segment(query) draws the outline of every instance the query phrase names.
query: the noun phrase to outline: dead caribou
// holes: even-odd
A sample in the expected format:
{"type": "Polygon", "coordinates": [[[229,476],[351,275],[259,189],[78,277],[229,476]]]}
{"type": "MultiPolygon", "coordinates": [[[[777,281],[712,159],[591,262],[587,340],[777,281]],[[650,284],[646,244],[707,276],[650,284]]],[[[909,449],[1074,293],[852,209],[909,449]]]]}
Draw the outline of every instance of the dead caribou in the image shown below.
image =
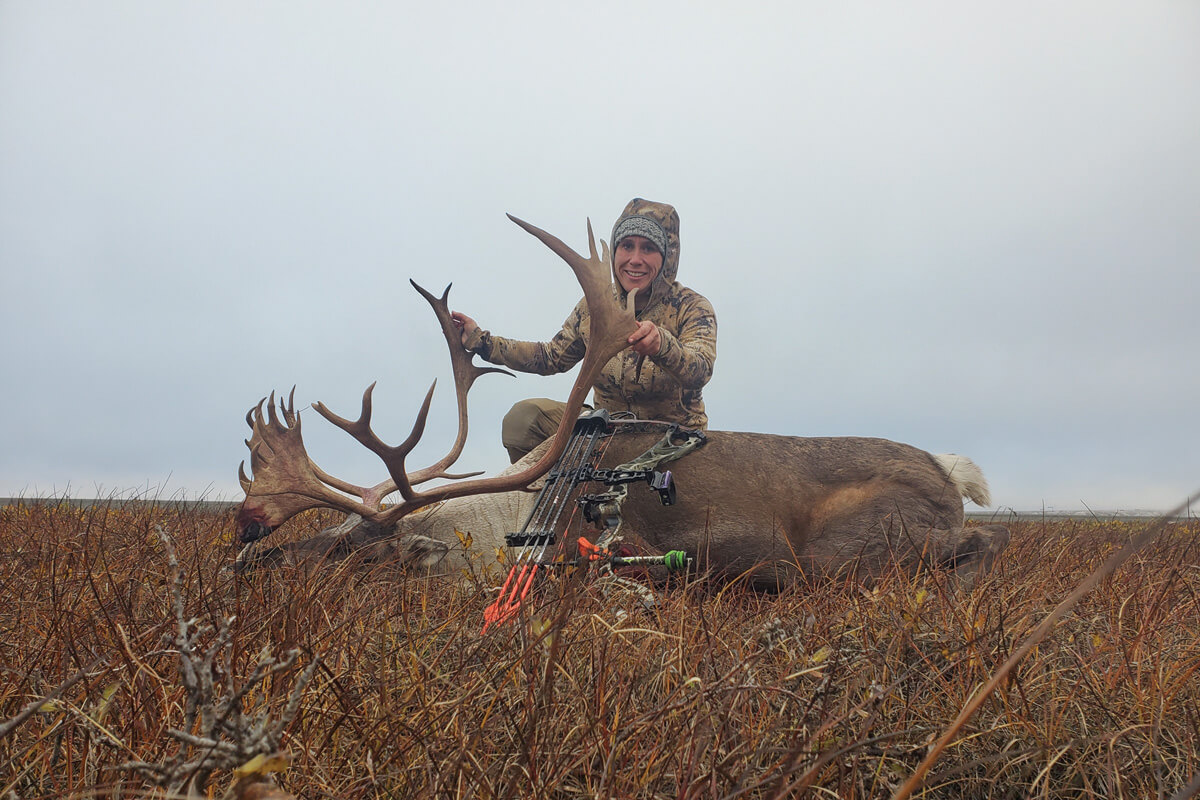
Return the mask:
{"type": "MultiPolygon", "coordinates": [[[[923,564],[952,569],[968,583],[1007,545],[1008,531],[998,524],[964,528],[963,497],[983,506],[991,503],[982,473],[969,459],[951,455],[932,455],[911,446],[877,438],[784,436],[709,430],[706,443],[670,466],[686,497],[667,507],[651,492],[631,491],[620,512],[627,539],[650,551],[684,550],[701,570],[728,577],[740,577],[761,588],[775,588],[805,577],[854,575],[869,580],[893,564],[911,568],[923,564]]],[[[379,456],[390,477],[374,487],[359,487],[325,473],[309,457],[302,442],[300,419],[291,400],[277,404],[273,395],[247,413],[253,481],[238,469],[246,497],[236,519],[241,542],[254,543],[303,510],[326,506],[352,515],[345,524],[306,541],[273,548],[246,547],[238,565],[293,563],[316,556],[334,558],[355,553],[373,560],[392,560],[435,571],[453,571],[464,563],[463,534],[469,535],[474,549],[489,556],[505,546],[504,534],[519,530],[534,501],[529,486],[548,472],[563,454],[585,396],[603,365],[621,350],[635,325],[631,294],[623,308],[614,297],[607,254],[598,257],[589,223],[589,259],[577,254],[557,238],[525,222],[512,218],[570,264],[583,288],[592,320],[590,339],[559,430],[553,438],[496,477],[469,479],[446,472],[461,452],[467,433],[466,395],[477,376],[501,370],[474,365],[450,320],[446,293],[439,299],[414,284],[435,310],[451,352],[459,416],[459,433],[449,453],[432,466],[409,473],[404,461],[421,436],[432,397],[431,387],[409,438],[395,447],[382,442],[370,428],[373,385],[366,390],[358,420],[344,419],[317,402],[314,409],[379,456]],[[461,479],[420,492],[414,487],[435,477],[461,479]],[[398,491],[400,502],[383,507],[383,497],[398,491]]],[[[602,463],[617,466],[648,450],[663,436],[660,427],[629,425],[612,438],[602,463]]]]}

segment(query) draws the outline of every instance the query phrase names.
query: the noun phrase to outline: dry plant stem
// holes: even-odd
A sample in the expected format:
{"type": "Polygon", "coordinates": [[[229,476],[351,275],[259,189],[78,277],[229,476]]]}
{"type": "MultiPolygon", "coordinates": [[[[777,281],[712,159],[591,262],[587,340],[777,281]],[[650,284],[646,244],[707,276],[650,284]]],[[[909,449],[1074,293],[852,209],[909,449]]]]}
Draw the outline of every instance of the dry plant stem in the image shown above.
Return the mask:
{"type": "Polygon", "coordinates": [[[283,660],[276,660],[264,647],[253,670],[240,686],[225,696],[214,679],[214,666],[219,658],[224,675],[231,675],[233,671],[229,653],[233,618],[222,619],[213,641],[202,653],[198,647],[199,639],[209,628],[186,617],[183,596],[183,574],[171,537],[160,527],[156,528],[167,555],[171,578],[168,587],[176,622],[175,644],[179,654],[179,669],[186,696],[184,729],[167,729],[166,734],[183,745],[178,753],[165,763],[129,762],[121,765],[121,769],[141,772],[159,786],[176,793],[204,790],[214,772],[239,767],[257,755],[270,756],[279,751],[284,730],[298,712],[301,694],[320,662],[317,656],[295,682],[287,707],[275,722],[266,714],[246,716],[241,706],[248,693],[262,685],[268,677],[292,669],[300,652],[293,648],[283,660]]]}
{"type": "Polygon", "coordinates": [[[1128,559],[1155,539],[1166,527],[1168,520],[1176,517],[1190,507],[1198,496],[1192,496],[1170,511],[1112,555],[1098,568],[1080,583],[1036,628],[968,702],[907,780],[892,796],[892,800],[906,800],[922,784],[927,773],[953,739],[974,714],[1016,667],[1053,629],[1058,622],[1077,605],[1079,601],[1124,564],[1128,559]]]}
{"type": "MultiPolygon", "coordinates": [[[[1016,520],[1012,557],[967,595],[941,592],[944,575],[889,574],[866,592],[852,582],[766,594],[689,582],[660,592],[656,609],[625,608],[587,582],[576,595],[549,581],[529,609],[546,637],[480,637],[478,615],[491,598],[484,583],[426,578],[383,565],[263,572],[248,580],[227,574],[223,532],[234,519],[230,509],[46,506],[0,511],[0,680],[0,723],[101,655],[111,660],[0,741],[0,798],[168,797],[166,790],[119,768],[127,760],[165,764],[186,746],[185,762],[208,750],[166,733],[185,728],[186,690],[179,676],[176,635],[170,571],[154,526],[171,531],[184,572],[185,613],[210,626],[193,647],[200,662],[224,618],[235,617],[229,651],[235,679],[212,675],[223,700],[243,685],[265,644],[280,656],[299,648],[298,664],[245,695],[243,713],[280,718],[311,652],[323,657],[282,740],[296,758],[281,780],[296,797],[380,798],[397,797],[554,798],[887,798],[901,785],[974,694],[1064,596],[1152,522],[1088,519],[1016,520]],[[102,725],[133,751],[114,750],[89,721],[102,725]]],[[[1170,526],[1079,602],[977,711],[928,773],[916,797],[1185,798],[1200,766],[1200,648],[1200,518],[1170,526]]],[[[238,800],[266,800],[260,771],[235,785],[227,772],[215,771],[205,791],[216,799],[229,788],[238,800]]],[[[299,536],[341,521],[332,511],[296,520],[299,536]]],[[[189,736],[212,742],[199,717],[189,736]]]]}
{"type": "MultiPolygon", "coordinates": [[[[57,700],[66,691],[77,684],[85,678],[95,677],[102,666],[111,660],[112,656],[106,655],[98,658],[66,680],[49,692],[28,703],[14,716],[0,725],[0,741],[10,735],[49,702],[57,700]]],[[[146,631],[137,637],[139,641],[146,638],[150,631],[146,631]]]]}
{"type": "Polygon", "coordinates": [[[91,665],[79,671],[66,681],[60,684],[52,691],[30,702],[16,715],[0,725],[0,739],[7,737],[41,708],[46,703],[57,699],[64,692],[82,680],[106,662],[109,657],[105,656],[95,660],[91,665]]]}

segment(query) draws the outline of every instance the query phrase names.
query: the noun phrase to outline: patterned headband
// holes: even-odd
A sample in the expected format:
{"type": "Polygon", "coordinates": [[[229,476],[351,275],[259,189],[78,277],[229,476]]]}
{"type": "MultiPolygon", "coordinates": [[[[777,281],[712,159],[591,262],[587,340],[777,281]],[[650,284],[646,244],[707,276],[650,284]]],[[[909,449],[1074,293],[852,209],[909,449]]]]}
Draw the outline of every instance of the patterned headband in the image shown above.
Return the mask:
{"type": "Polygon", "coordinates": [[[667,236],[662,226],[652,219],[642,216],[631,216],[620,221],[613,233],[613,246],[616,247],[621,241],[630,236],[641,236],[651,241],[665,258],[667,251],[667,236]]]}

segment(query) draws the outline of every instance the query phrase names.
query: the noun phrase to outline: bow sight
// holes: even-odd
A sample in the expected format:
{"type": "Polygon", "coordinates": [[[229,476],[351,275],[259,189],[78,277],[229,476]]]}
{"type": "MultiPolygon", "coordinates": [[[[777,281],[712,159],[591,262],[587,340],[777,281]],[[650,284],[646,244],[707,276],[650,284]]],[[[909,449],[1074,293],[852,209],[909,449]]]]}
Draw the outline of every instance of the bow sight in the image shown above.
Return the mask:
{"type": "MultiPolygon", "coordinates": [[[[659,472],[654,470],[617,470],[596,470],[586,479],[613,486],[645,480],[651,488],[658,492],[662,505],[667,506],[674,505],[676,498],[676,489],[672,473],[668,471],[659,472]]],[[[584,494],[577,502],[582,508],[585,520],[589,522],[599,522],[602,517],[600,510],[603,503],[609,499],[608,494],[584,494]]]]}

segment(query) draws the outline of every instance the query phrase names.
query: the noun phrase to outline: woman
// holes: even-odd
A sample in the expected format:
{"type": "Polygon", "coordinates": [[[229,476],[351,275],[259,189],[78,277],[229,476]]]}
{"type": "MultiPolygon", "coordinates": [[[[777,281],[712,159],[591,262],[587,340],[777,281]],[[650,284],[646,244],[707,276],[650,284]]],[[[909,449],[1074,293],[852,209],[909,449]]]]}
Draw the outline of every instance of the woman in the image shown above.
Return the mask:
{"type": "MultiPolygon", "coordinates": [[[[711,378],[715,359],[717,327],[715,313],[707,299],[676,281],[679,255],[679,218],[673,206],[636,198],[628,204],[614,226],[611,239],[615,291],[623,302],[628,293],[636,288],[635,311],[640,326],[628,339],[630,347],[609,361],[593,388],[593,404],[612,413],[631,412],[638,418],[676,422],[688,428],[704,429],[708,426],[701,390],[711,378]]],[[[455,311],[451,317],[462,332],[462,345],[487,361],[520,371],[546,375],[566,372],[584,357],[588,314],[585,302],[581,300],[550,342],[524,342],[499,337],[479,328],[474,319],[455,311]]],[[[540,397],[518,402],[505,417],[501,434],[513,463],[555,432],[565,404],[540,397]]]]}

